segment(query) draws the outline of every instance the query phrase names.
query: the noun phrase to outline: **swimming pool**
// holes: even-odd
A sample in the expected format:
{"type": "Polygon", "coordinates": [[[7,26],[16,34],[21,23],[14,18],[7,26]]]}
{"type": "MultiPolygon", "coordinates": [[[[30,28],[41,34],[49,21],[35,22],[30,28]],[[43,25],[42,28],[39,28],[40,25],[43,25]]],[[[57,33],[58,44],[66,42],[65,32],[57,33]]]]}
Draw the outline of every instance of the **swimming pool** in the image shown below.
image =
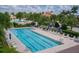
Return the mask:
{"type": "Polygon", "coordinates": [[[19,19],[13,19],[9,22],[13,22],[11,23],[15,22],[13,23],[24,22],[33,22],[29,20],[19,19]]]}
{"type": "Polygon", "coordinates": [[[32,28],[21,28],[19,29],[11,29],[10,31],[23,43],[30,51],[35,52],[39,51],[53,47],[60,45],[61,43],[52,39],[42,35],[38,33],[32,31],[32,28]]]}

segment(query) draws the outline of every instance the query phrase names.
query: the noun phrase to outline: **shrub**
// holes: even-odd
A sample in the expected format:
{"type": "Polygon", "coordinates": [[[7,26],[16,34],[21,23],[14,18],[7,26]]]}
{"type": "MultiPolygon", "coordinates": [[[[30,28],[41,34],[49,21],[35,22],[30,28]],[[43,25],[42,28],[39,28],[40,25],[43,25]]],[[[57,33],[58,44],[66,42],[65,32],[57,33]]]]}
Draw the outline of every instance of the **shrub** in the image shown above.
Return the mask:
{"type": "Polygon", "coordinates": [[[68,29],[66,24],[62,24],[61,30],[62,29],[63,30],[67,30],[68,29]]]}
{"type": "Polygon", "coordinates": [[[63,30],[64,33],[69,34],[70,37],[76,36],[74,37],[79,37],[79,33],[77,32],[76,32],[69,30],[63,30]]]}
{"type": "Polygon", "coordinates": [[[14,22],[14,27],[28,27],[33,26],[31,24],[27,24],[23,25],[15,23],[14,22]]]}

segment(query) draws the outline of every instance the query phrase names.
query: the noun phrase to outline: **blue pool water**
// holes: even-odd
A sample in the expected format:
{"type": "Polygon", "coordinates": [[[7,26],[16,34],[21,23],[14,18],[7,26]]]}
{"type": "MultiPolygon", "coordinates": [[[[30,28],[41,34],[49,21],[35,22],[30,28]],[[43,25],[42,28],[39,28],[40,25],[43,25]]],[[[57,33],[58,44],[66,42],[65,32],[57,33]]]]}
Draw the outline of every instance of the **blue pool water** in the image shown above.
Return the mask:
{"type": "Polygon", "coordinates": [[[54,47],[61,44],[61,43],[52,39],[42,35],[35,32],[33,32],[31,28],[23,28],[19,29],[11,29],[10,31],[23,43],[30,51],[35,52],[43,50],[49,48],[54,47]]]}
{"type": "Polygon", "coordinates": [[[22,20],[18,19],[12,19],[10,22],[14,23],[13,22],[15,23],[22,22],[29,22],[31,20],[27,20],[21,19],[22,20]]]}

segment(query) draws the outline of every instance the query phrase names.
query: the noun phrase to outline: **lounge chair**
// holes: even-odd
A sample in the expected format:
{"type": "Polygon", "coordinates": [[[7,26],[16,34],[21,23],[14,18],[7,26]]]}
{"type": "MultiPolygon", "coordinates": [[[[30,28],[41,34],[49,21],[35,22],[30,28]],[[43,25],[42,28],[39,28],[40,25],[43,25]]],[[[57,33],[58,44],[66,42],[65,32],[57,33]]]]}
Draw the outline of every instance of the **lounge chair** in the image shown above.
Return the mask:
{"type": "Polygon", "coordinates": [[[47,26],[42,25],[41,24],[40,29],[47,30],[47,26]]]}
{"type": "Polygon", "coordinates": [[[75,35],[74,37],[70,37],[71,40],[75,40],[76,39],[75,35]]]}
{"type": "Polygon", "coordinates": [[[12,46],[15,48],[17,48],[17,46],[15,45],[12,46]]]}

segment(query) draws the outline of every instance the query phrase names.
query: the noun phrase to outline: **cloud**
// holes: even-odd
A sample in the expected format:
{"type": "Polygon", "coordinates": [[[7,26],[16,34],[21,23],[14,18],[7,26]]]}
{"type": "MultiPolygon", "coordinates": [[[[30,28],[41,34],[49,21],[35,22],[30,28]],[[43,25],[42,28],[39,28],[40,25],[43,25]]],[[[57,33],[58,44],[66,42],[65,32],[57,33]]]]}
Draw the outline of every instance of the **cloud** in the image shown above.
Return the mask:
{"type": "Polygon", "coordinates": [[[7,11],[10,12],[20,12],[18,11],[25,12],[39,12],[48,11],[52,11],[57,14],[58,13],[59,13],[63,10],[69,10],[73,7],[69,5],[0,5],[0,11],[3,12],[7,11]]]}

